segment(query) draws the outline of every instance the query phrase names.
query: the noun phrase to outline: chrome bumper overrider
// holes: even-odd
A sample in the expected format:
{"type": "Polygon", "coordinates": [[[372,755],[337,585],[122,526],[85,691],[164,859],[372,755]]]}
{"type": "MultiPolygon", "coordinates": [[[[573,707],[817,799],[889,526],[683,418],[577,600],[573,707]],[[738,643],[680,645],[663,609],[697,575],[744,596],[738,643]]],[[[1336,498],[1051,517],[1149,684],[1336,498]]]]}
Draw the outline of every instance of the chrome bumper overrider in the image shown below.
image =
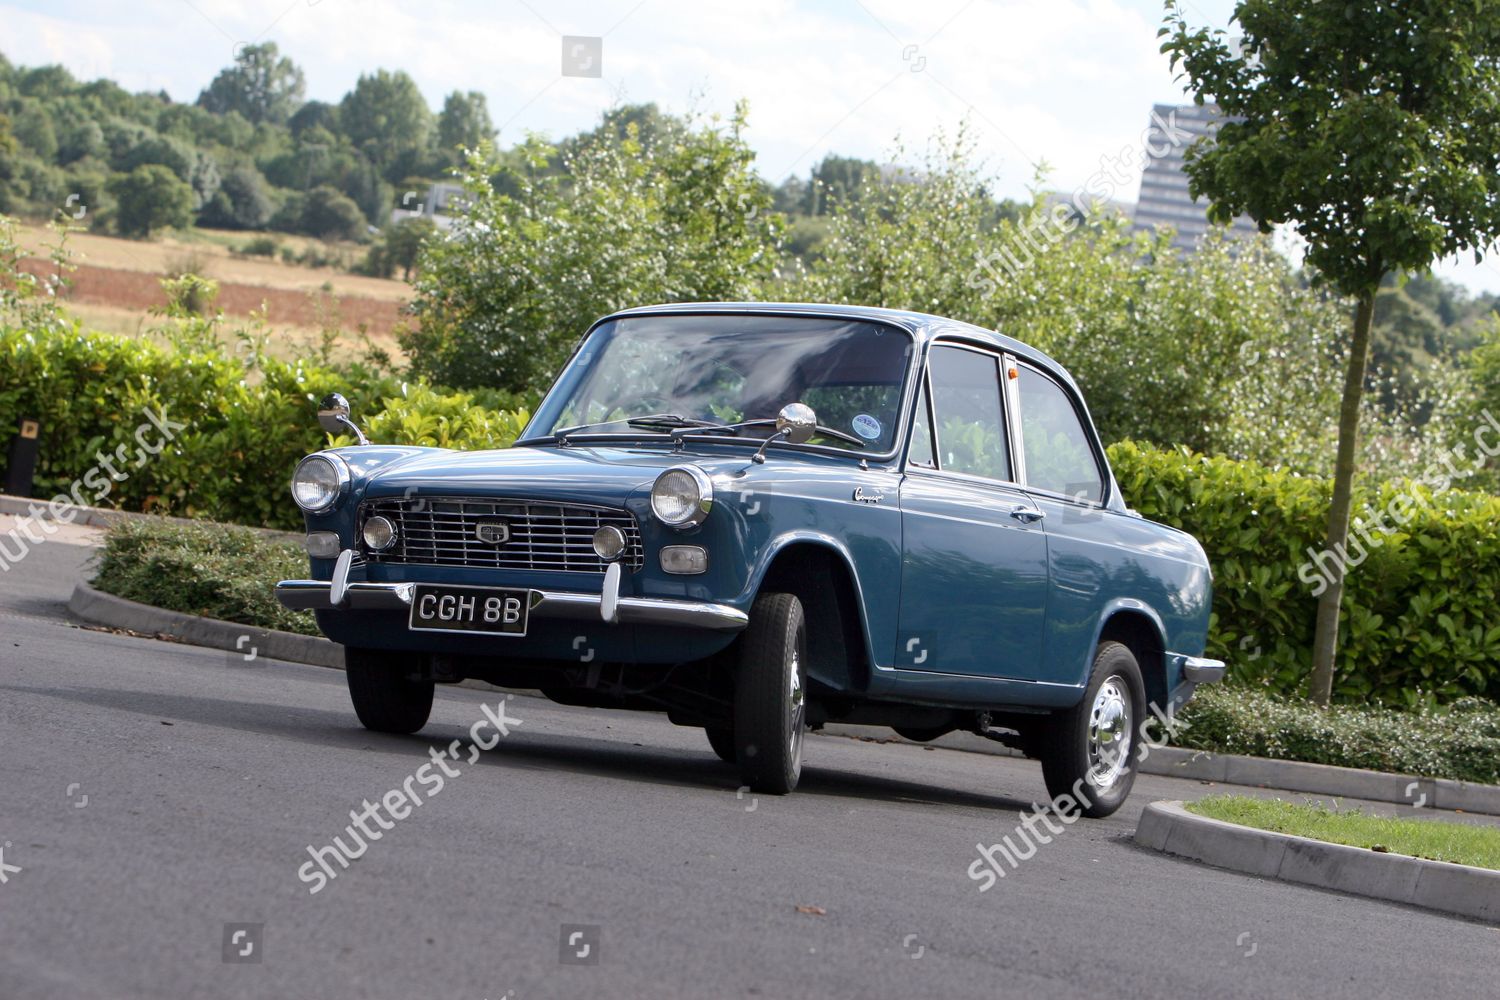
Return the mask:
{"type": "MultiPolygon", "coordinates": [[[[732,606],[686,600],[619,596],[620,573],[617,564],[612,564],[601,593],[538,590],[530,589],[530,617],[603,621],[613,624],[639,624],[699,628],[720,631],[739,631],[748,626],[748,615],[732,606]]],[[[335,581],[297,580],[281,581],[276,587],[277,600],[290,610],[409,610],[416,583],[347,582],[347,566],[335,570],[335,581]]]]}
{"type": "Polygon", "coordinates": [[[1183,658],[1182,671],[1184,679],[1191,682],[1200,684],[1217,682],[1222,680],[1226,672],[1226,664],[1222,661],[1206,658],[1189,656],[1183,658]]]}

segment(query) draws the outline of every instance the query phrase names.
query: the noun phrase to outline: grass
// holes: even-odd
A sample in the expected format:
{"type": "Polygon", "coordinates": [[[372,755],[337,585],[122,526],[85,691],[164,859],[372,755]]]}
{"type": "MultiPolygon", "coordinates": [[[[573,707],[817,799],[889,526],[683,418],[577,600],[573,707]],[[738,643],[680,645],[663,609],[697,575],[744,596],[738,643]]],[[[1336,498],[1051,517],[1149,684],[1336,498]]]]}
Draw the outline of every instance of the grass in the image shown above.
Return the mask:
{"type": "Polygon", "coordinates": [[[288,611],[275,600],[273,588],[278,580],[307,577],[308,567],[306,553],[296,544],[273,540],[251,529],[207,523],[183,525],[167,521],[130,519],[110,528],[98,558],[98,571],[92,586],[106,593],[159,608],[258,627],[315,635],[320,634],[310,613],[288,611]]]}
{"type": "Polygon", "coordinates": [[[1208,797],[1185,806],[1191,813],[1258,829],[1407,856],[1500,870],[1500,828],[1457,824],[1439,821],[1369,816],[1357,810],[1337,811],[1319,805],[1225,795],[1208,797]]]}

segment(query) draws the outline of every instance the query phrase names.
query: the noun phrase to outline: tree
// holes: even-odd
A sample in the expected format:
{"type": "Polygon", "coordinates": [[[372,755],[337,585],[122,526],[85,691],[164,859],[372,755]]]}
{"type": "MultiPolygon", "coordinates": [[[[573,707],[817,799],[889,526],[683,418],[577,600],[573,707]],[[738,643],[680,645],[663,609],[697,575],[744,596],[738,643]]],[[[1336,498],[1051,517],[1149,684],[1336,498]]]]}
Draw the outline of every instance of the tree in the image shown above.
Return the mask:
{"type": "Polygon", "coordinates": [[[754,298],[772,272],[783,220],[769,212],[770,192],[751,169],[754,156],[744,139],[744,108],[726,125],[685,123],[650,147],[641,144],[632,125],[623,140],[604,130],[563,159],[561,174],[548,168],[559,150],[535,137],[522,146],[520,169],[505,169],[488,143],[470,155],[462,176],[466,196],[450,237],[425,241],[412,305],[421,327],[402,339],[416,373],[444,385],[530,391],[557,369],[578,336],[599,316],[625,306],[655,302],[754,298]]]}
{"type": "Polygon", "coordinates": [[[430,218],[420,216],[401,220],[390,227],[385,234],[385,258],[391,268],[401,267],[404,281],[410,281],[413,268],[417,265],[425,241],[436,234],[438,228],[430,218]]]}
{"type": "Polygon", "coordinates": [[[302,207],[300,224],[303,231],[323,239],[357,240],[364,234],[366,222],[363,215],[356,203],[333,187],[320,185],[308,193],[302,207]]]}
{"type": "MultiPolygon", "coordinates": [[[[339,121],[345,135],[382,171],[397,163],[403,153],[427,149],[433,116],[413,79],[405,73],[380,70],[371,75],[361,75],[352,91],[345,96],[339,107],[339,121]]],[[[407,171],[401,170],[387,176],[399,177],[407,171]]]]}
{"type": "Polygon", "coordinates": [[[108,189],[117,203],[115,220],[117,229],[123,234],[133,236],[147,236],[155,230],[166,227],[185,228],[191,225],[194,195],[191,187],[175,175],[168,167],[158,164],[145,164],[134,169],[128,174],[117,174],[109,180],[108,189]]]}
{"type": "Polygon", "coordinates": [[[1189,27],[1177,0],[1168,0],[1162,49],[1187,78],[1199,101],[1214,101],[1228,118],[1212,144],[1195,144],[1186,155],[1191,194],[1210,200],[1209,217],[1224,223],[1245,212],[1264,229],[1291,223],[1307,242],[1307,262],[1321,282],[1356,301],[1343,383],[1333,494],[1327,523],[1326,551],[1334,556],[1331,582],[1319,596],[1310,697],[1322,706],[1330,699],[1338,640],[1361,403],[1366,378],[1375,298],[1384,277],[1393,272],[1425,272],[1438,257],[1488,246],[1500,229],[1500,8],[1487,4],[1460,5],[1382,0],[1239,0],[1232,16],[1242,40],[1232,45],[1224,32],[1189,27]]]}
{"type": "Polygon", "coordinates": [[[252,165],[242,164],[230,168],[223,177],[219,190],[203,210],[204,222],[229,228],[254,230],[264,228],[272,217],[273,207],[264,178],[252,165]]]}
{"type": "Polygon", "coordinates": [[[244,46],[236,56],[234,65],[221,71],[197,99],[198,106],[218,114],[237,111],[252,123],[285,123],[301,104],[305,90],[305,78],[302,70],[288,58],[281,57],[275,42],[244,46]]]}
{"type": "Polygon", "coordinates": [[[453,91],[445,100],[443,108],[438,118],[437,135],[439,145],[444,152],[452,154],[457,150],[475,148],[485,141],[490,141],[495,138],[496,132],[488,111],[486,98],[483,93],[476,91],[463,92],[453,91]]]}

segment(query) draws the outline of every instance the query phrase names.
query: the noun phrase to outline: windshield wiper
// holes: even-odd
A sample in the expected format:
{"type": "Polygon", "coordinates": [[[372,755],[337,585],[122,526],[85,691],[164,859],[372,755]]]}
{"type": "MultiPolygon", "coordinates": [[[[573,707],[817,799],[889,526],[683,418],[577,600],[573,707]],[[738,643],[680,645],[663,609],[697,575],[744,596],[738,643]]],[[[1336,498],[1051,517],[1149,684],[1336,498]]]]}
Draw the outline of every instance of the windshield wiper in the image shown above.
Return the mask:
{"type": "Polygon", "coordinates": [[[566,444],[568,436],[581,431],[623,423],[631,427],[668,429],[677,428],[710,427],[719,426],[712,422],[696,420],[674,413],[659,413],[570,426],[554,432],[553,436],[560,444],[566,444]]]}
{"type": "MultiPolygon", "coordinates": [[[[715,424],[708,422],[700,422],[683,426],[671,432],[671,436],[675,442],[679,442],[686,436],[697,434],[709,434],[724,433],[737,434],[740,429],[756,427],[776,426],[777,420],[773,418],[760,418],[752,420],[726,424],[715,424]]],[[[818,424],[813,428],[816,436],[830,437],[863,448],[867,445],[865,441],[841,431],[818,424]]]]}

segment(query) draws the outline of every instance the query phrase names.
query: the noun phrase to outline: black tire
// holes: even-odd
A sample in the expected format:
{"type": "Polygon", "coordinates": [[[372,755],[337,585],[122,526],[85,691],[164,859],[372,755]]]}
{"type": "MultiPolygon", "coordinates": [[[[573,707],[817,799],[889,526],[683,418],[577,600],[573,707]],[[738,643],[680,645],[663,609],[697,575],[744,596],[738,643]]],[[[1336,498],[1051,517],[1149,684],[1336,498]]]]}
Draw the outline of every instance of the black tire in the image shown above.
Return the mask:
{"type": "Polygon", "coordinates": [[[800,777],[802,744],[805,730],[806,654],[806,630],[802,604],[794,594],[772,593],[759,596],[752,607],[749,626],[741,636],[734,702],[734,727],[736,758],[742,780],[754,791],[769,794],[784,794],[794,790],[800,777]]]}
{"type": "Polygon", "coordinates": [[[1129,796],[1137,771],[1137,742],[1147,703],[1139,665],[1129,648],[1112,640],[1099,644],[1083,698],[1074,708],[1054,713],[1037,740],[1046,786],[1054,802],[1066,796],[1077,802],[1083,816],[1100,819],[1115,812],[1129,796]]]}
{"type": "Polygon", "coordinates": [[[714,752],[722,761],[732,764],[736,763],[737,757],[733,729],[728,727],[706,727],[705,731],[710,745],[714,752]]]}
{"type": "Polygon", "coordinates": [[[431,713],[435,684],[430,680],[408,679],[416,654],[390,651],[345,647],[346,677],[355,712],[365,728],[379,732],[406,734],[415,733],[425,725],[431,713]]]}

